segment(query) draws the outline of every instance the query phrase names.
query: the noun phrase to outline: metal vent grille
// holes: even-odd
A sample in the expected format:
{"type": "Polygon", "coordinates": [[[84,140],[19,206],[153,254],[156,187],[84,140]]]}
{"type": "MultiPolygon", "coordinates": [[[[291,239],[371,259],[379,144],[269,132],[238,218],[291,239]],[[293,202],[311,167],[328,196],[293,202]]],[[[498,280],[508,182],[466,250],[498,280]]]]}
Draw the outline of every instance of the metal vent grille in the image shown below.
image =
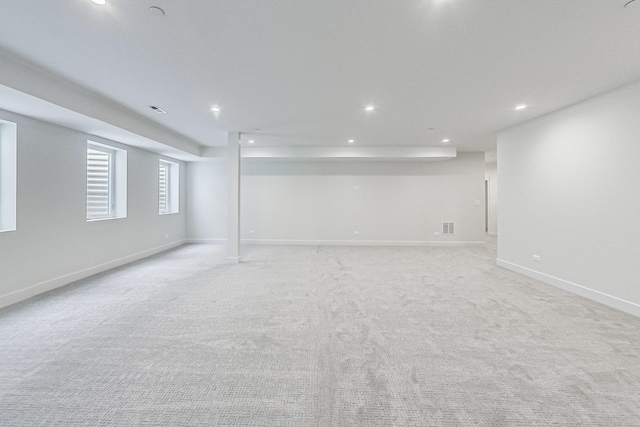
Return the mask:
{"type": "Polygon", "coordinates": [[[454,234],[454,222],[450,221],[445,221],[447,222],[443,222],[443,226],[442,231],[443,234],[454,234]]]}

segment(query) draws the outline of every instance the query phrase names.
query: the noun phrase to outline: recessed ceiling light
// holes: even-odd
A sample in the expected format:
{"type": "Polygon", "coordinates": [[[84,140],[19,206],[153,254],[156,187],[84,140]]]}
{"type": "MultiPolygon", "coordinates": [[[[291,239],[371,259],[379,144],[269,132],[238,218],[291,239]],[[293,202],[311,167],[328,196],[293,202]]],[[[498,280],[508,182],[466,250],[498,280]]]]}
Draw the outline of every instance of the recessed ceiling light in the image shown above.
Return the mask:
{"type": "Polygon", "coordinates": [[[445,143],[449,143],[450,141],[450,139],[443,139],[442,142],[445,143]]]}
{"type": "MultiPolygon", "coordinates": [[[[165,14],[164,10],[159,7],[155,6],[151,6],[149,9],[150,14],[156,16],[164,16],[165,14]]],[[[103,0],[105,1],[107,0],[103,0]]]]}
{"type": "Polygon", "coordinates": [[[375,110],[375,107],[373,105],[369,105],[365,107],[365,111],[366,111],[370,112],[375,110]]]}
{"type": "Polygon", "coordinates": [[[221,110],[219,106],[213,106],[211,109],[211,111],[215,113],[219,113],[221,110]]]}
{"type": "Polygon", "coordinates": [[[255,141],[253,140],[249,140],[248,143],[250,144],[254,144],[255,141]]]}
{"type": "Polygon", "coordinates": [[[149,107],[156,112],[162,114],[166,113],[166,111],[161,108],[153,105],[149,107]]]}
{"type": "Polygon", "coordinates": [[[515,110],[523,110],[527,108],[527,105],[523,104],[517,106],[516,105],[515,110]]]}
{"type": "Polygon", "coordinates": [[[90,0],[94,3],[98,5],[104,5],[106,4],[106,0],[90,0]]]}
{"type": "Polygon", "coordinates": [[[356,141],[353,139],[349,139],[348,142],[350,144],[352,144],[356,141]]]}

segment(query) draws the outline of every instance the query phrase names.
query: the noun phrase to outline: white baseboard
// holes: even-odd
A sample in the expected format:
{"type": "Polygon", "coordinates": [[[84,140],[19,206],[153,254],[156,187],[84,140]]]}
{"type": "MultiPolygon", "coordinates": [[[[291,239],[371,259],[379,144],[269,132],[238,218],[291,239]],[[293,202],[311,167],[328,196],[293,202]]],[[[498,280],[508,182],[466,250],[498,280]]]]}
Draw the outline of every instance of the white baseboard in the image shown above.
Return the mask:
{"type": "Polygon", "coordinates": [[[150,249],[85,269],[39,283],[20,290],[16,291],[0,296],[0,308],[9,306],[45,292],[55,289],[96,274],[139,260],[173,248],[184,244],[186,240],[182,240],[150,249]]]}
{"type": "MultiPolygon", "coordinates": [[[[448,247],[457,246],[463,247],[474,246],[483,246],[487,243],[483,241],[399,241],[377,240],[299,240],[277,239],[241,239],[241,244],[252,245],[293,245],[330,246],[444,246],[448,247]]],[[[189,238],[186,243],[203,244],[215,244],[226,243],[227,239],[213,239],[189,238]]]]}
{"type": "Polygon", "coordinates": [[[228,239],[216,239],[194,238],[188,238],[187,240],[186,238],[186,243],[191,244],[226,244],[227,240],[228,239]]]}
{"type": "Polygon", "coordinates": [[[301,245],[324,246],[449,246],[481,246],[485,245],[485,241],[474,241],[470,242],[460,241],[401,241],[379,240],[297,240],[275,239],[242,239],[241,242],[248,245],[301,245]]]}
{"type": "Polygon", "coordinates": [[[579,285],[553,276],[530,269],[498,258],[497,265],[504,268],[521,274],[562,289],[614,308],[625,312],[632,315],[640,317],[640,305],[579,285]]]}

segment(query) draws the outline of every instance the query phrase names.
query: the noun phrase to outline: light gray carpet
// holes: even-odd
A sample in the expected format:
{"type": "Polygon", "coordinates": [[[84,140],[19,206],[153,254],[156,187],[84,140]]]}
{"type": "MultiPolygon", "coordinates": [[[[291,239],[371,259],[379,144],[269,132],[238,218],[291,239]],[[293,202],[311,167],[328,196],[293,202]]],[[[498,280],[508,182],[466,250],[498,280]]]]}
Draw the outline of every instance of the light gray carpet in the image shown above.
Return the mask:
{"type": "Polygon", "coordinates": [[[561,425],[640,426],[640,319],[495,267],[495,248],[323,247],[250,247],[242,265],[225,265],[223,247],[188,245],[156,257],[100,275],[0,311],[0,426],[125,426],[129,425],[328,426],[437,426],[444,425],[537,426],[561,425]]]}

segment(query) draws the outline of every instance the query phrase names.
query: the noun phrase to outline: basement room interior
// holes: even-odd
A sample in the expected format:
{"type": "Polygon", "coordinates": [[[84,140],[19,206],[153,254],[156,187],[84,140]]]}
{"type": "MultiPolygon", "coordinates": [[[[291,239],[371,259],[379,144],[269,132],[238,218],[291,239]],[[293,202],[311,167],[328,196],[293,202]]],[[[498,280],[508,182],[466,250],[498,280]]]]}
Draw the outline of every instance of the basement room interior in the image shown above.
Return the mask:
{"type": "Polygon", "coordinates": [[[301,1],[43,0],[4,2],[0,16],[0,425],[11,426],[640,426],[640,210],[640,0],[511,0],[301,1]]]}

